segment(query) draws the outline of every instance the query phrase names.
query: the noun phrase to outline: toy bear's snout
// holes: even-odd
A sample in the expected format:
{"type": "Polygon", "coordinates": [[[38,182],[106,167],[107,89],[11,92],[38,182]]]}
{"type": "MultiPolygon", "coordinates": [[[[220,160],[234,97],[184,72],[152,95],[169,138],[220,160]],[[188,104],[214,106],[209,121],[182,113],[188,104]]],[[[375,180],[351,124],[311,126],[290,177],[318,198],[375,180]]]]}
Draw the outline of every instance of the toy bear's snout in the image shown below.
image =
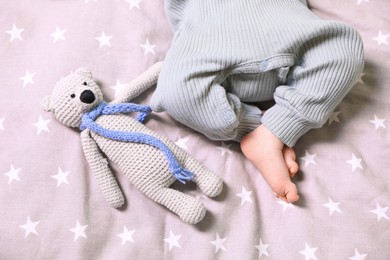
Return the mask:
{"type": "Polygon", "coordinates": [[[94,93],[90,90],[85,90],[81,93],[80,98],[80,100],[84,103],[89,104],[93,103],[95,101],[95,97],[94,93]]]}

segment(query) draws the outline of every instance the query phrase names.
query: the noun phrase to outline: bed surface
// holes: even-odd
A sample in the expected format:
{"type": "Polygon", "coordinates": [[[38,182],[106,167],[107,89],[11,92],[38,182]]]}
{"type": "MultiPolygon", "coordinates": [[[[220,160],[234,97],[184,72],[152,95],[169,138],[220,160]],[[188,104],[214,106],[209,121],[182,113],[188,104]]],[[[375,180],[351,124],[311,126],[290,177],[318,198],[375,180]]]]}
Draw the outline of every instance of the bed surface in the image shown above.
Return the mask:
{"type": "MultiPolygon", "coordinates": [[[[245,159],[236,143],[210,141],[201,135],[176,122],[165,113],[155,114],[145,123],[148,127],[169,138],[221,177],[225,184],[223,193],[215,199],[206,198],[193,184],[174,184],[175,188],[201,200],[208,210],[205,220],[196,225],[186,224],[165,208],[151,201],[132,186],[114,164],[112,168],[126,198],[126,205],[119,210],[112,208],[104,199],[84,157],[77,129],[69,129],[57,122],[51,113],[43,112],[41,100],[50,93],[56,81],[81,66],[88,67],[102,88],[106,100],[112,100],[122,87],[158,61],[162,61],[169,46],[172,34],[164,13],[163,1],[141,0],[113,1],[96,0],[50,1],[2,1],[0,3],[0,59],[2,87],[0,117],[0,259],[352,259],[390,259],[390,159],[390,124],[390,4],[388,0],[308,1],[312,10],[325,19],[334,19],[348,23],[360,32],[365,45],[366,65],[360,80],[334,112],[323,128],[311,131],[298,142],[296,150],[301,169],[295,180],[302,198],[296,205],[288,204],[276,199],[252,164],[245,159]]],[[[149,91],[135,101],[146,105],[153,91],[149,91]]]]}

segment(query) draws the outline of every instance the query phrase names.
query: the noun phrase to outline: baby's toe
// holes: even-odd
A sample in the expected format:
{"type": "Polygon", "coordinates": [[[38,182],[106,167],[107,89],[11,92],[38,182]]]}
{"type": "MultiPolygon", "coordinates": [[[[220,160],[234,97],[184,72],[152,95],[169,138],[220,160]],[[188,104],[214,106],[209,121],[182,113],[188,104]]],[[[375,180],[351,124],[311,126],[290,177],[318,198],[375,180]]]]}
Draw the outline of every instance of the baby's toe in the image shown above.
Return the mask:
{"type": "Polygon", "coordinates": [[[287,166],[289,170],[289,173],[290,177],[294,177],[297,173],[299,169],[299,168],[298,164],[294,161],[291,161],[287,163],[287,166]]]}
{"type": "Polygon", "coordinates": [[[291,177],[295,176],[299,169],[298,163],[296,161],[296,156],[295,152],[292,148],[285,146],[283,149],[283,155],[284,159],[289,171],[290,177],[291,177]]]}
{"type": "Polygon", "coordinates": [[[293,182],[286,187],[286,198],[289,203],[293,203],[299,200],[299,197],[297,188],[295,184],[293,182]]]}

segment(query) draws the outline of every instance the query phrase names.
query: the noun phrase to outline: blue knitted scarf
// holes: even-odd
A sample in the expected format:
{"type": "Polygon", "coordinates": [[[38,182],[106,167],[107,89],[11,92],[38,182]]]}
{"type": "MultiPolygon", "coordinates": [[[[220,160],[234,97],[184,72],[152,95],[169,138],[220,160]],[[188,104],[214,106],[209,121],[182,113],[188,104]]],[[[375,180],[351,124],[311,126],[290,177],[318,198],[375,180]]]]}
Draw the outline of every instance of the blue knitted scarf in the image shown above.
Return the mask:
{"type": "Polygon", "coordinates": [[[147,106],[130,103],[108,104],[105,102],[101,102],[97,107],[90,111],[85,113],[82,117],[82,121],[80,126],[80,130],[88,129],[97,134],[106,138],[118,141],[141,143],[153,146],[161,150],[165,156],[168,162],[168,167],[177,180],[185,184],[186,181],[190,181],[194,176],[193,173],[181,167],[174,155],[167,145],[157,138],[146,134],[134,132],[126,132],[107,129],[100,126],[94,121],[101,115],[108,115],[121,113],[140,112],[137,119],[141,124],[143,122],[151,111],[151,107],[147,106]]]}

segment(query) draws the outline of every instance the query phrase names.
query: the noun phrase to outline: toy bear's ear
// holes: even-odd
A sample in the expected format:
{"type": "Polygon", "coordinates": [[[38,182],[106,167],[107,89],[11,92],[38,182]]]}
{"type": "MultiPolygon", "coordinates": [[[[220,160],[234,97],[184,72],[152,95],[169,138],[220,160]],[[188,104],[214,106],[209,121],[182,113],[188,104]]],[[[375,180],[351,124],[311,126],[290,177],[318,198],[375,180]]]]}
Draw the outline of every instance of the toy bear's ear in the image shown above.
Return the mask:
{"type": "Polygon", "coordinates": [[[50,96],[46,96],[41,102],[41,104],[44,110],[48,112],[52,111],[54,109],[51,107],[50,96]]]}
{"type": "Polygon", "coordinates": [[[92,73],[87,69],[83,67],[80,68],[75,71],[76,75],[77,74],[85,77],[92,78],[92,73]]]}

